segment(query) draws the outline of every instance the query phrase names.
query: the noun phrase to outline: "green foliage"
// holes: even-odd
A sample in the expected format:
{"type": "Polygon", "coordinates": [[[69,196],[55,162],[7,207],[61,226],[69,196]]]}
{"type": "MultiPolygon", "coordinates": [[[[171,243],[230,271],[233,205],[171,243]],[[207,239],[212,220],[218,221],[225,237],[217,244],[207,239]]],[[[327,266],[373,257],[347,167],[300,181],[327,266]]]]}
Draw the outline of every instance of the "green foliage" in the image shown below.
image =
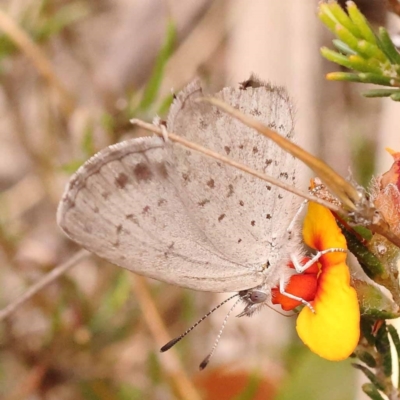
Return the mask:
{"type": "Polygon", "coordinates": [[[280,387],[280,390],[275,400],[334,400],[338,399],[345,400],[350,400],[354,399],[355,393],[355,374],[348,361],[338,362],[333,363],[322,359],[315,355],[303,349],[295,358],[291,358],[289,366],[292,370],[290,374],[280,387]],[[334,375],[335,379],[331,379],[334,375]]]}
{"type": "MultiPolygon", "coordinates": [[[[59,8],[52,6],[50,0],[43,0],[38,2],[30,2],[23,10],[20,20],[20,25],[29,35],[33,40],[39,43],[45,42],[55,35],[60,33],[64,29],[81,20],[87,16],[89,11],[85,3],[78,1],[65,3],[59,8]]],[[[0,61],[5,58],[18,53],[18,48],[6,34],[0,33],[0,61]]]]}
{"type": "MultiPolygon", "coordinates": [[[[137,111],[143,112],[148,110],[154,103],[157,97],[162,81],[166,64],[171,55],[172,54],[176,37],[176,26],[170,19],[167,24],[167,28],[164,43],[156,59],[152,74],[149,79],[146,85],[139,105],[137,111]]],[[[166,102],[168,103],[170,97],[168,96],[166,102]]]]}
{"type": "Polygon", "coordinates": [[[398,334],[395,328],[386,324],[383,320],[378,320],[363,318],[361,322],[362,339],[356,351],[356,355],[360,361],[367,365],[357,364],[353,364],[353,366],[363,372],[365,376],[369,379],[370,383],[363,386],[363,390],[370,398],[375,400],[383,398],[380,392],[382,392],[389,396],[398,392],[398,388],[394,386],[391,378],[392,372],[392,352],[389,339],[390,335],[394,344],[397,360],[399,357],[400,343],[398,334]]]}
{"type": "Polygon", "coordinates": [[[389,97],[395,101],[400,101],[400,56],[385,28],[381,27],[376,35],[354,2],[350,1],[347,4],[347,14],[337,2],[324,2],[319,5],[319,19],[338,37],[333,42],[337,51],[325,47],[321,48],[321,54],[330,61],[347,68],[354,72],[335,72],[327,74],[327,79],[375,84],[390,87],[390,89],[376,90],[371,90],[364,93],[365,97],[389,97]]]}

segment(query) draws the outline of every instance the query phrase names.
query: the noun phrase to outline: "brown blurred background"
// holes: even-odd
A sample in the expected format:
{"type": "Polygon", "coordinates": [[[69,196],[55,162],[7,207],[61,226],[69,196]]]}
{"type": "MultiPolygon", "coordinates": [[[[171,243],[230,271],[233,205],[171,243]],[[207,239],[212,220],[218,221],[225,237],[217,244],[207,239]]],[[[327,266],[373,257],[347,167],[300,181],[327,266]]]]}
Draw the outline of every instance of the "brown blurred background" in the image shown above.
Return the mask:
{"type": "MultiPolygon", "coordinates": [[[[162,111],[172,89],[176,91],[196,76],[201,76],[212,90],[244,81],[253,71],[262,78],[287,87],[297,108],[297,141],[346,176],[350,168],[359,181],[366,185],[372,173],[387,170],[392,160],[383,149],[388,146],[400,151],[398,105],[389,100],[365,99],[359,94],[366,86],[326,81],[323,75],[338,68],[322,59],[318,49],[323,45],[331,46],[332,36],[316,17],[317,2],[313,0],[185,0],[47,0],[1,0],[0,5],[0,284],[0,307],[5,306],[55,266],[68,259],[78,249],[62,235],[55,223],[55,211],[64,186],[72,171],[94,152],[129,135],[142,134],[130,126],[129,118],[136,117],[149,120],[162,111]],[[177,29],[173,50],[165,66],[158,95],[144,106],[143,97],[150,79],[161,58],[171,24],[177,29]]],[[[259,399],[361,399],[359,378],[347,362],[335,364],[321,361],[299,343],[294,332],[294,321],[269,310],[250,319],[230,321],[208,371],[198,375],[197,365],[211,348],[226,312],[220,310],[184,340],[171,355],[160,355],[158,339],[148,332],[157,329],[150,304],[139,295],[145,283],[93,256],[83,261],[55,283],[41,292],[0,325],[0,398],[9,399],[259,399]],[[183,382],[189,392],[183,397],[176,388],[183,382]]],[[[150,281],[148,286],[159,313],[172,336],[178,335],[226,296],[195,293],[150,281]]],[[[368,0],[357,2],[374,26],[385,25],[395,35],[398,29],[398,17],[387,13],[384,0],[368,0]]],[[[309,176],[304,170],[304,187],[309,176]]]]}

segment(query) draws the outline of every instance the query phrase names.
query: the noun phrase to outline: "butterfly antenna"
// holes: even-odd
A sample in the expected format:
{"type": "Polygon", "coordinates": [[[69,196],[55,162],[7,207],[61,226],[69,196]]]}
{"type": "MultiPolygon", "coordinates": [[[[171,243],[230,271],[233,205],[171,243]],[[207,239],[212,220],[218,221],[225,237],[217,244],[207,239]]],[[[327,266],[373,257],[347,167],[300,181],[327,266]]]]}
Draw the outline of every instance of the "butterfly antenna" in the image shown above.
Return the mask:
{"type": "Polygon", "coordinates": [[[240,297],[233,305],[229,311],[228,312],[222,324],[221,328],[219,332],[212,348],[210,352],[200,364],[198,369],[202,370],[207,366],[214,352],[218,345],[219,341],[221,337],[227,321],[231,313],[236,306],[242,299],[242,297],[240,297]]]}
{"type": "MultiPolygon", "coordinates": [[[[236,293],[236,294],[228,298],[216,306],[206,314],[193,325],[182,334],[179,336],[173,339],[164,345],[159,351],[164,352],[168,350],[172,347],[182,339],[201,323],[204,320],[217,310],[226,303],[235,297],[239,295],[239,293],[236,293]]],[[[231,311],[229,311],[228,316],[230,312],[231,311]]],[[[237,301],[235,304],[236,305],[237,301]]]]}

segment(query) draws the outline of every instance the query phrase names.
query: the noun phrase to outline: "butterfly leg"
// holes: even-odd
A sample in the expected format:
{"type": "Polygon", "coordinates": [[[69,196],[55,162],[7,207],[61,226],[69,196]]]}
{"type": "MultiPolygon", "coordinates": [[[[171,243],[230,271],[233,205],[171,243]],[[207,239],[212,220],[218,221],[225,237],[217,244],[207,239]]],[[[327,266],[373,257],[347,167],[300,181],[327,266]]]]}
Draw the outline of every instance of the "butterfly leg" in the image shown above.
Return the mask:
{"type": "Polygon", "coordinates": [[[158,117],[157,117],[153,119],[153,124],[160,128],[164,142],[167,142],[169,139],[168,130],[167,132],[166,122],[162,120],[158,117]]]}
{"type": "Polygon", "coordinates": [[[160,127],[164,141],[167,142],[169,138],[168,136],[168,132],[166,127],[164,123],[160,123],[160,127]]]}
{"type": "Polygon", "coordinates": [[[300,302],[304,305],[308,307],[314,314],[315,312],[315,310],[311,304],[307,301],[302,298],[289,293],[285,291],[286,282],[285,281],[284,277],[281,277],[279,285],[279,290],[281,294],[287,297],[300,302]]]}
{"type": "Polygon", "coordinates": [[[302,273],[305,271],[321,258],[320,257],[326,254],[334,252],[340,252],[347,253],[347,250],[342,248],[331,248],[320,251],[319,251],[308,261],[303,265],[302,266],[295,255],[291,255],[291,260],[294,266],[297,273],[302,273]]]}
{"type": "Polygon", "coordinates": [[[295,225],[299,219],[301,213],[308,202],[308,200],[304,200],[299,207],[297,211],[293,217],[286,230],[288,235],[288,239],[290,239],[295,226],[295,225]]]}

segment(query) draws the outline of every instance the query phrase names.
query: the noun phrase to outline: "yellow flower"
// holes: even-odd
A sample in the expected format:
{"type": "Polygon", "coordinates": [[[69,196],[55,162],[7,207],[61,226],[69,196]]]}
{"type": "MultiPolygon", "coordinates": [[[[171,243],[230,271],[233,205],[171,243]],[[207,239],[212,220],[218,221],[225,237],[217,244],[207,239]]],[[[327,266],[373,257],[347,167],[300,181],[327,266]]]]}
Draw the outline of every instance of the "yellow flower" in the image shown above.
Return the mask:
{"type": "MultiPolygon", "coordinates": [[[[350,286],[350,273],[346,261],[346,253],[334,252],[322,256],[319,261],[321,265],[315,297],[311,303],[315,310],[315,314],[307,307],[303,308],[299,315],[296,328],[300,338],[313,352],[326,359],[336,361],[345,359],[351,355],[358,343],[360,334],[360,310],[355,289],[350,286]]],[[[310,203],[303,227],[303,235],[305,243],[310,247],[319,250],[334,248],[347,249],[346,241],[330,211],[324,207],[315,203],[310,203]]]]}
{"type": "MultiPolygon", "coordinates": [[[[314,314],[309,307],[304,307],[298,316],[296,329],[300,338],[313,352],[326,359],[334,361],[346,359],[354,350],[358,343],[360,334],[360,311],[355,289],[350,286],[350,276],[349,269],[346,263],[346,252],[332,252],[323,256],[303,274],[293,276],[286,287],[286,291],[310,302],[316,312],[314,314]]],[[[303,232],[304,241],[310,247],[319,251],[332,248],[347,249],[346,241],[330,211],[324,207],[315,203],[309,203],[307,215],[304,221],[303,232]]],[[[300,303],[282,295],[276,287],[273,291],[273,303],[281,305],[284,310],[290,310],[300,305],[300,303]]],[[[306,259],[301,261],[304,265],[306,259]]]]}

